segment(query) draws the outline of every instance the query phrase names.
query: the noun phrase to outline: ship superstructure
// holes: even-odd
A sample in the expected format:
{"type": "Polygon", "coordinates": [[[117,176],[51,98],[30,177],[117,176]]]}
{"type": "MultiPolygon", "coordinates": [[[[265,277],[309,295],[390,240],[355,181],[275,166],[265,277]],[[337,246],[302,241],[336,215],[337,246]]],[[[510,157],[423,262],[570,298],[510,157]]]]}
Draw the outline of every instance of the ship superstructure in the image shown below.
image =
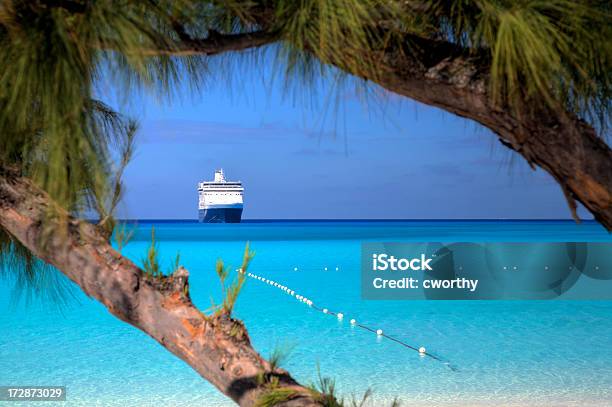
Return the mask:
{"type": "Polygon", "coordinates": [[[243,195],[244,189],[240,181],[226,181],[223,170],[220,169],[215,171],[214,180],[201,182],[198,184],[199,206],[198,204],[199,218],[199,222],[236,223],[240,222],[243,209],[243,195]]]}

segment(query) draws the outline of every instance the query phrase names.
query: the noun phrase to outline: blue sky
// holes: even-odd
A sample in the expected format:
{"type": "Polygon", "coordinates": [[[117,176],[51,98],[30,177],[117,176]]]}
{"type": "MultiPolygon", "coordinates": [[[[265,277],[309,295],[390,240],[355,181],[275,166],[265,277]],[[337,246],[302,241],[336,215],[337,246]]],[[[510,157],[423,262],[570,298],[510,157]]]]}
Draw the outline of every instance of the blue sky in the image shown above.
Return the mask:
{"type": "Polygon", "coordinates": [[[121,105],[141,122],[136,154],[126,172],[124,180],[126,191],[119,215],[128,218],[153,218],[186,219],[197,217],[197,181],[212,178],[214,169],[222,167],[229,179],[243,181],[245,188],[244,219],[368,219],[571,218],[560,189],[544,171],[532,171],[521,158],[500,145],[492,134],[478,125],[450,114],[371,87],[372,96],[364,98],[350,85],[339,89],[331,79],[317,87],[318,91],[297,93],[301,98],[283,90],[283,81],[273,79],[275,73],[266,71],[253,74],[236,73],[224,79],[211,81],[200,92],[192,92],[186,84],[178,88],[171,102],[151,94],[133,95],[128,106],[121,105]]]}

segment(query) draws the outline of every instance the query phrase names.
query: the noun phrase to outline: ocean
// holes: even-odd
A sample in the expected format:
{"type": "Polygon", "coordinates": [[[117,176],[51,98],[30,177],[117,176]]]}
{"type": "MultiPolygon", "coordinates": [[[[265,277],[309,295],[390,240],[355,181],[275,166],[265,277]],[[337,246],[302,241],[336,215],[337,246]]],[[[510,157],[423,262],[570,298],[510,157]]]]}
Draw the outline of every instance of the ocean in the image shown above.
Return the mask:
{"type": "MultiPolygon", "coordinates": [[[[214,270],[218,257],[234,269],[240,265],[247,240],[256,254],[249,271],[284,284],[322,306],[346,315],[343,320],[317,312],[277,289],[254,280],[247,281],[234,314],[245,322],[255,348],[266,357],[278,348],[287,356],[281,365],[304,384],[315,383],[319,374],[334,379],[341,396],[360,398],[367,389],[372,389],[371,406],[387,406],[396,396],[404,406],[612,406],[612,301],[365,301],[360,298],[360,246],[363,241],[612,241],[612,236],[594,222],[575,223],[568,221],[256,221],[237,224],[201,224],[183,221],[141,221],[131,224],[135,234],[122,253],[139,264],[150,242],[151,229],[154,225],[163,265],[169,267],[177,253],[190,274],[192,300],[202,309],[208,309],[212,301],[220,299],[220,286],[214,270]],[[352,318],[416,347],[423,346],[449,363],[442,363],[349,324],[352,318]]],[[[75,298],[63,307],[45,301],[11,302],[12,281],[0,280],[0,385],[67,385],[67,401],[52,404],[71,406],[232,406],[232,402],[145,334],[111,316],[104,307],[75,290],[75,298]]]]}

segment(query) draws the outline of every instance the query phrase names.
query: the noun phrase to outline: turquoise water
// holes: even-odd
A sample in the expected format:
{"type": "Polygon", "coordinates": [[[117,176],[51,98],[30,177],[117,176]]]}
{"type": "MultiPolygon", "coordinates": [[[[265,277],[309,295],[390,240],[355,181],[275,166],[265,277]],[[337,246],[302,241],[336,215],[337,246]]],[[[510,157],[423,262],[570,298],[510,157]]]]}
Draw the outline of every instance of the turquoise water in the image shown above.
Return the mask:
{"type": "MultiPolygon", "coordinates": [[[[361,241],[612,241],[612,237],[594,223],[575,224],[571,222],[263,222],[226,225],[155,222],[163,263],[169,265],[178,251],[183,265],[191,272],[191,296],[201,309],[209,308],[211,297],[219,298],[219,285],[214,273],[214,263],[219,256],[234,267],[239,265],[246,240],[256,252],[250,271],[282,283],[313,300],[317,305],[345,313],[344,321],[314,311],[279,290],[250,279],[237,303],[236,315],[245,321],[255,347],[266,356],[276,347],[291,350],[283,365],[304,384],[316,381],[318,367],[322,374],[335,379],[341,394],[359,396],[369,387],[374,393],[371,405],[378,406],[398,396],[405,406],[467,406],[484,405],[525,406],[612,406],[612,302],[598,301],[503,302],[497,301],[364,301],[360,300],[359,255],[361,241]],[[456,372],[445,365],[362,330],[350,327],[351,317],[415,346],[423,346],[452,363],[456,372]]],[[[69,401],[52,405],[89,406],[231,406],[230,402],[189,368],[144,334],[110,316],[102,306],[81,295],[63,310],[45,303],[10,306],[11,283],[0,281],[0,385],[67,385],[69,401]]],[[[138,262],[149,245],[151,223],[141,222],[124,254],[138,262]]]]}

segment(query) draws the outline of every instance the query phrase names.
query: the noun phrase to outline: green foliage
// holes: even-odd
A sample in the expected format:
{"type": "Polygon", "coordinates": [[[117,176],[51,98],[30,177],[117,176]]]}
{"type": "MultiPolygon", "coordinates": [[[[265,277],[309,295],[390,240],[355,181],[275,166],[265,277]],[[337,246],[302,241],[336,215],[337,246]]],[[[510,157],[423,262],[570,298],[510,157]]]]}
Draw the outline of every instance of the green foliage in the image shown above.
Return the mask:
{"type": "MultiPolygon", "coordinates": [[[[93,98],[96,89],[107,89],[109,81],[118,92],[146,87],[170,97],[176,84],[185,77],[197,89],[209,72],[206,56],[180,55],[181,34],[203,39],[211,32],[234,33],[258,30],[258,2],[231,0],[220,2],[187,0],[62,2],[13,0],[0,4],[0,58],[5,62],[0,77],[0,161],[19,163],[25,172],[33,177],[60,203],[71,209],[92,208],[106,218],[118,202],[117,183],[112,182],[111,149],[121,150],[133,136],[136,125],[93,98]]],[[[580,0],[474,0],[414,2],[391,2],[383,0],[270,0],[262,3],[270,10],[265,29],[278,33],[282,43],[277,48],[277,64],[299,82],[313,83],[329,72],[325,64],[339,63],[350,72],[379,76],[378,55],[365,52],[408,40],[406,34],[432,38],[446,38],[476,54],[483,53],[490,57],[490,94],[498,103],[516,106],[527,97],[537,102],[564,106],[600,122],[609,120],[612,23],[609,2],[580,0]]]]}
{"type": "Polygon", "coordinates": [[[232,312],[239,294],[246,280],[246,276],[245,274],[251,261],[256,253],[249,250],[249,245],[247,242],[243,257],[243,262],[240,268],[244,273],[238,273],[234,281],[229,286],[225,287],[224,280],[222,283],[224,294],[222,309],[225,314],[230,315],[232,312]]]}
{"type": "MultiPolygon", "coordinates": [[[[325,407],[364,407],[368,406],[372,395],[371,389],[367,389],[361,398],[352,397],[347,401],[346,401],[338,396],[335,382],[333,379],[321,376],[320,367],[317,367],[318,381],[310,386],[311,393],[314,398],[325,407]]],[[[400,407],[400,402],[395,398],[388,407],[400,407]]]]}
{"type": "Polygon", "coordinates": [[[155,239],[155,230],[152,226],[151,233],[151,242],[146,255],[142,260],[143,269],[147,277],[154,278],[159,278],[163,277],[163,273],[160,266],[159,261],[159,248],[157,243],[155,239]]]}
{"type": "Polygon", "coordinates": [[[100,218],[98,225],[110,236],[115,229],[116,223],[114,218],[114,214],[122,197],[123,190],[122,185],[122,180],[123,174],[133,155],[135,146],[134,143],[136,132],[136,128],[135,124],[130,124],[126,131],[125,137],[119,143],[117,168],[112,171],[113,175],[109,179],[109,188],[104,188],[93,191],[95,200],[90,198],[90,206],[95,208],[100,218]]]}
{"type": "Polygon", "coordinates": [[[114,232],[113,236],[118,249],[120,253],[123,249],[129,242],[133,236],[134,230],[128,227],[126,222],[122,222],[117,226],[115,226],[114,232]]]}
{"type": "Polygon", "coordinates": [[[165,274],[163,271],[159,261],[160,252],[158,244],[155,237],[155,228],[151,227],[151,242],[147,251],[146,255],[142,260],[142,267],[146,276],[155,279],[160,279],[175,272],[180,267],[180,253],[177,252],[176,256],[165,274]]]}
{"type": "Polygon", "coordinates": [[[178,251],[175,258],[173,261],[170,266],[168,274],[172,274],[176,271],[177,271],[180,266],[180,254],[178,251]]]}
{"type": "MultiPolygon", "coordinates": [[[[265,390],[258,399],[255,405],[261,407],[273,406],[293,398],[299,394],[295,389],[280,386],[278,376],[274,375],[274,373],[268,373],[261,371],[257,377],[257,384],[265,387],[265,390]]],[[[271,353],[268,359],[270,366],[270,372],[274,372],[279,368],[281,364],[288,356],[290,352],[290,349],[286,347],[281,347],[277,345],[271,353]]]]}
{"type": "Polygon", "coordinates": [[[275,28],[281,31],[287,46],[280,49],[280,55],[288,72],[295,71],[300,72],[300,76],[314,80],[321,75],[323,67],[315,62],[312,56],[322,63],[337,63],[340,58],[349,71],[376,73],[376,60],[354,53],[355,50],[368,50],[381,40],[372,29],[387,15],[400,15],[400,8],[393,2],[378,0],[331,0],[307,1],[277,0],[274,5],[276,13],[274,20],[276,24],[275,28]],[[306,49],[309,53],[302,53],[306,49]]]}
{"type": "MultiPolygon", "coordinates": [[[[310,387],[311,396],[324,407],[365,407],[372,404],[370,403],[372,392],[369,388],[360,399],[353,397],[347,401],[338,397],[337,395],[334,381],[328,378],[322,378],[319,371],[318,383],[310,387]]],[[[265,383],[265,390],[258,399],[255,405],[257,407],[271,407],[290,400],[300,395],[295,389],[279,386],[277,377],[271,377],[277,381],[265,383]]],[[[388,407],[400,407],[400,402],[395,398],[388,407]]]]}
{"type": "Polygon", "coordinates": [[[313,397],[318,401],[325,407],[344,407],[342,401],[338,397],[334,380],[330,378],[321,376],[320,367],[317,367],[318,381],[310,386],[313,397]]]}
{"type": "Polygon", "coordinates": [[[273,349],[268,358],[268,362],[270,363],[270,368],[273,372],[280,367],[288,358],[290,354],[293,349],[293,346],[289,346],[287,345],[281,346],[277,344],[273,349]]]}
{"type": "Polygon", "coordinates": [[[27,303],[36,298],[44,300],[61,307],[65,306],[69,301],[75,298],[74,285],[53,267],[37,258],[16,239],[7,232],[0,228],[0,278],[13,282],[14,286],[12,293],[12,302],[17,303],[23,298],[27,303]]]}
{"type": "Polygon", "coordinates": [[[170,41],[167,22],[168,14],[174,6],[181,7],[181,2],[109,1],[69,2],[25,1],[13,0],[0,3],[0,59],[4,62],[0,80],[0,163],[17,164],[27,176],[33,177],[60,205],[73,212],[97,211],[105,224],[120,198],[118,177],[114,180],[113,162],[119,161],[119,176],[131,155],[136,124],[95,99],[96,88],[107,86],[107,80],[113,80],[118,89],[131,89],[135,86],[148,86],[159,90],[168,89],[177,79],[179,72],[190,71],[190,59],[175,61],[168,57],[145,56],[146,51],[170,41]],[[117,161],[114,152],[121,156],[117,161]]]}
{"type": "Polygon", "coordinates": [[[537,106],[545,104],[557,109],[561,108],[573,111],[603,129],[609,124],[610,112],[612,57],[612,9],[608,2],[583,0],[480,0],[472,1],[463,0],[454,2],[432,1],[427,11],[434,25],[438,25],[447,38],[468,48],[473,52],[484,52],[489,55],[491,61],[489,86],[492,98],[498,103],[519,110],[527,99],[537,106]]]}
{"type": "Polygon", "coordinates": [[[255,407],[271,407],[279,405],[279,404],[290,400],[298,394],[295,389],[284,387],[274,387],[266,390],[258,399],[255,404],[255,407]]]}
{"type": "MultiPolygon", "coordinates": [[[[0,3],[0,103],[0,165],[14,165],[38,183],[60,205],[75,215],[97,213],[102,230],[110,237],[115,225],[113,214],[121,198],[121,176],[133,153],[137,123],[98,100],[97,95],[121,101],[136,91],[149,90],[168,100],[182,79],[196,91],[214,75],[226,75],[227,70],[246,65],[247,59],[233,56],[223,59],[229,64],[211,66],[209,56],[184,51],[192,38],[206,38],[214,33],[235,34],[263,30],[277,34],[278,44],[272,47],[275,69],[284,73],[285,84],[309,92],[343,79],[330,65],[337,65],[351,73],[377,79],[386,73],[380,69],[381,51],[428,54],[429,50],[417,47],[414,38],[442,39],[463,47],[466,54],[479,57],[492,101],[519,114],[526,109],[551,108],[562,113],[567,108],[605,132],[610,121],[610,106],[612,59],[612,21],[610,2],[599,0],[475,0],[407,2],[380,0],[226,0],[222,1],[184,0],[51,1],[7,0],[0,3]]],[[[233,285],[226,296],[231,302],[240,286],[233,285]]]]}
{"type": "Polygon", "coordinates": [[[246,281],[246,272],[251,261],[254,257],[255,253],[249,249],[249,245],[247,242],[244,253],[242,265],[239,270],[245,271],[242,273],[237,273],[236,277],[227,285],[227,279],[229,275],[229,268],[225,267],[223,262],[220,258],[217,261],[215,270],[221,284],[221,290],[223,295],[223,299],[221,305],[216,305],[212,299],[211,309],[215,309],[217,314],[231,315],[232,312],[238,297],[243,286],[246,281]]]}
{"type": "MultiPolygon", "coordinates": [[[[107,203],[109,211],[117,205],[116,183],[111,182],[112,148],[120,150],[134,134],[135,124],[93,98],[96,89],[107,89],[109,81],[117,91],[148,87],[168,96],[183,77],[197,88],[210,73],[205,56],[184,55],[179,58],[170,56],[174,47],[179,54],[180,35],[173,23],[178,22],[190,37],[205,38],[211,30],[223,33],[247,32],[258,29],[256,1],[114,1],[68,2],[62,7],[60,2],[13,0],[0,4],[0,57],[5,63],[0,78],[0,160],[17,162],[59,202],[72,209],[87,206],[99,211],[100,201],[107,203]]],[[[312,83],[328,72],[325,64],[340,62],[350,72],[380,75],[377,57],[358,51],[377,50],[396,41],[406,41],[406,34],[435,38],[443,37],[476,53],[484,53],[490,56],[491,95],[498,103],[517,105],[524,97],[565,106],[603,122],[609,115],[612,28],[609,3],[602,1],[473,0],[416,2],[418,7],[381,0],[273,0],[264,3],[271,12],[266,29],[277,32],[282,41],[277,48],[277,64],[301,82],[312,83]]],[[[101,210],[102,219],[109,214],[101,210]]]]}

